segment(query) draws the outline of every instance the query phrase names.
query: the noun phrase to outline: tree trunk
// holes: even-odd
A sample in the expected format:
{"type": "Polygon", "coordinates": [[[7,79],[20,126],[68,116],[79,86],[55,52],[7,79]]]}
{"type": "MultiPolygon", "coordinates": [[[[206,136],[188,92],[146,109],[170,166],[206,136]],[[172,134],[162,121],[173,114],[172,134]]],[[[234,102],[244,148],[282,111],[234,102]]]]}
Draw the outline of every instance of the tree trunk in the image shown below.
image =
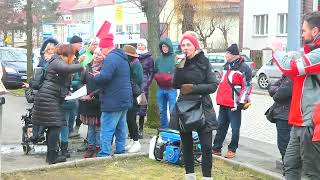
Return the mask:
{"type": "Polygon", "coordinates": [[[14,47],[14,43],[15,35],[14,37],[15,33],[13,28],[12,30],[12,36],[11,41],[12,47],[14,47]]]}
{"type": "Polygon", "coordinates": [[[158,1],[156,0],[150,0],[146,3],[148,4],[147,6],[146,13],[148,24],[148,47],[152,54],[154,59],[156,59],[159,55],[159,51],[160,33],[160,25],[158,13],[158,1]]]}
{"type": "Polygon", "coordinates": [[[40,28],[42,27],[41,22],[37,27],[37,47],[41,46],[40,45],[40,28]]]}
{"type": "Polygon", "coordinates": [[[225,43],[225,48],[229,47],[228,46],[228,36],[227,38],[228,32],[226,31],[223,32],[224,42],[225,40],[224,45],[225,43]]]}
{"type": "Polygon", "coordinates": [[[27,76],[28,82],[32,76],[33,71],[32,62],[32,47],[33,49],[32,40],[32,14],[31,10],[32,4],[32,0],[27,0],[26,12],[27,24],[27,29],[26,27],[27,33],[27,76]]]}
{"type": "MultiPolygon", "coordinates": [[[[146,13],[148,24],[148,44],[149,50],[152,54],[155,61],[158,58],[159,54],[160,32],[159,8],[158,0],[147,0],[149,1],[145,1],[146,5],[146,13]]],[[[146,123],[148,127],[156,129],[160,127],[159,119],[160,119],[157,105],[156,94],[156,93],[157,86],[154,80],[153,82],[150,89],[147,116],[147,123],[146,123]]]]}
{"type": "Polygon", "coordinates": [[[4,47],[7,47],[7,44],[5,40],[6,39],[8,34],[6,29],[5,31],[4,29],[4,41],[3,39],[4,43],[4,47]]]}
{"type": "Polygon", "coordinates": [[[207,40],[208,39],[204,38],[202,40],[204,48],[205,50],[207,47],[207,40]]]}
{"type": "Polygon", "coordinates": [[[194,31],[194,29],[193,24],[195,11],[193,7],[192,2],[191,0],[185,0],[181,2],[183,2],[182,13],[183,17],[182,26],[182,33],[186,32],[187,31],[194,31]]]}

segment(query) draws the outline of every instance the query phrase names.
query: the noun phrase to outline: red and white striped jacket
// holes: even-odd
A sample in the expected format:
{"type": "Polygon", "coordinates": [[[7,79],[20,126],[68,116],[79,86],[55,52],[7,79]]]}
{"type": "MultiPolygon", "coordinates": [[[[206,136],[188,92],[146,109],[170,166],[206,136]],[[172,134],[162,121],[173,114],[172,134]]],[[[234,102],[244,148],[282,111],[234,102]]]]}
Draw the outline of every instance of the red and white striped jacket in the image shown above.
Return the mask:
{"type": "Polygon", "coordinates": [[[241,56],[240,58],[231,63],[227,63],[224,65],[224,69],[222,78],[220,83],[218,87],[216,99],[218,105],[226,106],[232,108],[237,107],[239,103],[243,104],[249,101],[249,96],[251,92],[252,87],[251,84],[252,76],[252,72],[250,68],[247,64],[245,64],[243,59],[241,56]]]}

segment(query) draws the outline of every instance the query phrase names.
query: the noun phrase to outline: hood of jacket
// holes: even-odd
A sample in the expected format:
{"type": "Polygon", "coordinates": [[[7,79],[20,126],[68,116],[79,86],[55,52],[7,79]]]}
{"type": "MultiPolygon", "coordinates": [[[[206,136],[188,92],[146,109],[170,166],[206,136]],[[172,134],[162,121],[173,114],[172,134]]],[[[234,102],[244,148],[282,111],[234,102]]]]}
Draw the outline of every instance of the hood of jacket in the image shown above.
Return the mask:
{"type": "Polygon", "coordinates": [[[115,55],[120,57],[127,61],[128,61],[128,57],[127,56],[122,49],[114,49],[107,55],[110,56],[108,55],[113,56],[115,55]]]}
{"type": "Polygon", "coordinates": [[[168,55],[173,54],[173,46],[172,41],[168,38],[161,38],[160,41],[159,45],[160,51],[162,55],[166,55],[166,54],[163,53],[162,49],[162,45],[164,44],[169,47],[169,51],[167,55],[168,55]]]}

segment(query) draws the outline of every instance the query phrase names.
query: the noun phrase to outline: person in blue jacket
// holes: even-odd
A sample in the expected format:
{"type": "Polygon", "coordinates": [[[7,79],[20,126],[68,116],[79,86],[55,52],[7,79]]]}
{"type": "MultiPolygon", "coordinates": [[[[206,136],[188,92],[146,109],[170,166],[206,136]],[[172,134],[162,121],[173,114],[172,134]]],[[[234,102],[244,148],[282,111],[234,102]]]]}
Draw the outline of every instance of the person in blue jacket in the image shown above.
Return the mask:
{"type": "Polygon", "coordinates": [[[121,154],[125,152],[126,136],[126,131],[127,123],[126,116],[128,109],[132,106],[133,100],[132,89],[130,79],[130,69],[127,58],[123,50],[114,48],[113,38],[113,34],[109,34],[100,40],[99,46],[103,54],[106,56],[103,62],[102,67],[100,72],[94,72],[94,79],[96,83],[100,88],[101,118],[100,146],[100,150],[97,155],[97,157],[101,157],[110,156],[112,140],[115,135],[115,146],[116,144],[115,154],[121,154]]]}

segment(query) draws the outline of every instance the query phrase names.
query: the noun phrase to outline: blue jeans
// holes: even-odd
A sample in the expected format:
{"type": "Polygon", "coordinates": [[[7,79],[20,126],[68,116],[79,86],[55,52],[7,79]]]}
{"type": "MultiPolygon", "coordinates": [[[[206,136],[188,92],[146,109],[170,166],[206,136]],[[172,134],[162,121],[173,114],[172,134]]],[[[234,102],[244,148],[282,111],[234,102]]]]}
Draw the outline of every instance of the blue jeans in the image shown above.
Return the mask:
{"type": "Polygon", "coordinates": [[[126,117],[127,110],[123,110],[125,111],[113,112],[102,112],[101,117],[101,125],[100,130],[101,128],[100,137],[100,151],[97,155],[97,157],[100,157],[109,156],[111,151],[111,146],[113,138],[114,135],[115,137],[116,149],[115,154],[121,154],[125,152],[126,134],[126,130],[127,126],[126,117]]]}
{"type": "Polygon", "coordinates": [[[229,126],[229,124],[231,124],[232,132],[232,136],[231,141],[228,147],[228,150],[235,152],[238,147],[239,138],[240,134],[241,118],[241,110],[236,110],[238,111],[232,112],[230,107],[228,107],[220,106],[218,120],[218,126],[217,133],[214,140],[213,150],[217,151],[221,151],[222,146],[226,136],[229,126]]]}
{"type": "Polygon", "coordinates": [[[161,129],[167,129],[168,125],[167,108],[169,102],[169,109],[170,113],[173,111],[174,107],[176,101],[177,93],[176,89],[172,89],[166,90],[167,89],[162,89],[158,87],[157,92],[157,101],[160,112],[160,121],[161,129]]]}
{"type": "Polygon", "coordinates": [[[87,134],[88,138],[88,146],[100,146],[100,127],[99,127],[95,125],[88,125],[88,130],[87,134]]]}
{"type": "Polygon", "coordinates": [[[72,132],[74,127],[75,121],[75,119],[78,113],[79,105],[78,101],[76,101],[76,105],[72,111],[70,115],[68,126],[69,128],[69,132],[72,132]]]}
{"type": "Polygon", "coordinates": [[[64,119],[66,122],[66,126],[61,127],[60,138],[61,138],[61,142],[68,143],[69,131],[69,125],[70,121],[74,121],[75,117],[75,111],[73,110],[65,110],[64,113],[64,119]]]}

